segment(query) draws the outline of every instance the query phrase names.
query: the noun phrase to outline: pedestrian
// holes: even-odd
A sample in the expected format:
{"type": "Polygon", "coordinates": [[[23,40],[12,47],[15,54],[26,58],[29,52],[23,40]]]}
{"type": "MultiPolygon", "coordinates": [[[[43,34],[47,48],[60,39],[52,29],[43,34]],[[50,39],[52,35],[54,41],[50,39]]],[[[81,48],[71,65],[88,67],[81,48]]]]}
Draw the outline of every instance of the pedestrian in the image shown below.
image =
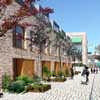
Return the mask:
{"type": "Polygon", "coordinates": [[[95,73],[95,67],[93,70],[93,73],[95,73]]]}
{"type": "Polygon", "coordinates": [[[86,79],[84,83],[83,81],[82,83],[87,84],[89,80],[88,76],[89,78],[89,71],[87,66],[86,65],[81,75],[84,76],[85,76],[86,79]]]}
{"type": "Polygon", "coordinates": [[[70,70],[71,72],[71,79],[73,79],[74,75],[73,64],[70,70]]]}
{"type": "Polygon", "coordinates": [[[91,67],[91,73],[93,73],[93,69],[91,67]]]}
{"type": "Polygon", "coordinates": [[[98,68],[96,66],[96,75],[98,72],[98,68]]]}

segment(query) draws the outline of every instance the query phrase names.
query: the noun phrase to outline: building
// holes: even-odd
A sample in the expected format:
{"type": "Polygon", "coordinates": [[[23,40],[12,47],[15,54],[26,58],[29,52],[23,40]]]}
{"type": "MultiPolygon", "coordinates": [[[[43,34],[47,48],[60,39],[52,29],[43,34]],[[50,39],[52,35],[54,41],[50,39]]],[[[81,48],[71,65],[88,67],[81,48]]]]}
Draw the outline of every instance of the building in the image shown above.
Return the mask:
{"type": "MultiPolygon", "coordinates": [[[[43,67],[46,66],[47,66],[50,72],[52,72],[54,71],[57,75],[60,70],[64,71],[67,69],[65,68],[70,68],[71,66],[70,62],[64,52],[65,52],[63,48],[60,48],[60,52],[59,51],[59,47],[55,47],[53,46],[55,43],[55,37],[60,35],[60,37],[64,44],[67,44],[67,40],[66,42],[62,39],[67,37],[65,36],[67,35],[62,34],[62,32],[60,32],[58,25],[53,20],[53,25],[51,25],[48,16],[44,15],[42,15],[43,20],[46,21],[47,21],[49,28],[52,28],[52,30],[48,35],[48,36],[51,41],[50,45],[44,48],[42,48],[43,51],[40,56],[39,50],[39,46],[37,45],[33,45],[32,43],[34,35],[33,33],[36,31],[34,27],[32,26],[27,27],[25,28],[19,24],[14,27],[14,28],[7,31],[5,35],[6,36],[0,36],[0,75],[2,75],[6,73],[10,75],[12,78],[16,78],[18,76],[23,75],[27,75],[31,77],[32,77],[35,75],[42,77],[43,73],[43,67]],[[61,69],[60,67],[61,64],[61,69]],[[60,61],[59,58],[60,57],[60,61]],[[59,55],[60,53],[60,56],[59,55]]],[[[13,13],[17,11],[20,7],[20,1],[19,3],[14,1],[11,5],[8,6],[4,15],[5,16],[9,17],[9,14],[13,15],[13,13]]],[[[31,23],[35,25],[39,23],[40,19],[37,19],[38,16],[29,16],[29,17],[22,19],[24,20],[18,23],[27,22],[29,22],[30,25],[31,23]]],[[[0,20],[0,26],[2,23],[3,16],[0,20]]],[[[47,28],[46,26],[45,29],[47,28]]],[[[37,42],[39,42],[38,40],[37,42]]]]}
{"type": "Polygon", "coordinates": [[[66,32],[67,35],[70,36],[71,39],[73,44],[82,54],[82,60],[80,61],[79,60],[75,62],[81,62],[84,64],[87,64],[88,56],[87,57],[88,50],[87,46],[88,42],[87,40],[87,36],[85,32],[66,32]]]}

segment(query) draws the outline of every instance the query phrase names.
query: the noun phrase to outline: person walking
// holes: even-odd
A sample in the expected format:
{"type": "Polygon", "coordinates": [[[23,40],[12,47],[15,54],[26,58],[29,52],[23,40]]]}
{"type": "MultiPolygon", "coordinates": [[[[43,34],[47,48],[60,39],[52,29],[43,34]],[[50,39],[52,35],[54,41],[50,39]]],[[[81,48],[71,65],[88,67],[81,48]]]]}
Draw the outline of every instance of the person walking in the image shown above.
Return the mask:
{"type": "Polygon", "coordinates": [[[93,73],[95,73],[95,68],[94,66],[93,73]]]}
{"type": "Polygon", "coordinates": [[[71,72],[71,79],[73,79],[74,75],[73,64],[70,70],[71,72]]]}
{"type": "Polygon", "coordinates": [[[93,73],[93,68],[91,68],[91,73],[93,73]]]}
{"type": "Polygon", "coordinates": [[[96,75],[98,72],[98,68],[96,66],[96,75]]]}
{"type": "Polygon", "coordinates": [[[87,66],[86,65],[81,75],[86,77],[86,81],[84,82],[81,83],[87,84],[89,80],[88,76],[89,78],[89,71],[87,66]]]}

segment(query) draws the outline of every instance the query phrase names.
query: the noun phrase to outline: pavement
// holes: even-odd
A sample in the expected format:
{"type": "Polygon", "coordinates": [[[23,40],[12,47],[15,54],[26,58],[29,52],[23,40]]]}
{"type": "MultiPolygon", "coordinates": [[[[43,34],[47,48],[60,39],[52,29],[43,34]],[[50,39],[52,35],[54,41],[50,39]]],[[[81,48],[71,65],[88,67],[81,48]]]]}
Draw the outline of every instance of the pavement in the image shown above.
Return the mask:
{"type": "Polygon", "coordinates": [[[81,75],[75,75],[74,79],[69,79],[64,82],[51,82],[48,84],[51,84],[52,88],[48,91],[44,93],[34,93],[30,92],[23,94],[14,94],[4,93],[3,99],[2,97],[0,100],[100,100],[100,73],[96,74],[90,74],[89,77],[89,83],[87,85],[81,84],[81,82],[83,79],[81,75]]]}

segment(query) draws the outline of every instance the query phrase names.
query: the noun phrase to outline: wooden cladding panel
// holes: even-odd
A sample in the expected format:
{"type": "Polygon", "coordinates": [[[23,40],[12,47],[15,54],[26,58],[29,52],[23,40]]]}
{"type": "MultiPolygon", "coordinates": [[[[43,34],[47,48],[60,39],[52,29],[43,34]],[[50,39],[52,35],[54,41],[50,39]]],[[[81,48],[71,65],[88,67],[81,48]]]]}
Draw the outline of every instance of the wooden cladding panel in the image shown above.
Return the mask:
{"type": "Polygon", "coordinates": [[[58,74],[58,73],[60,70],[60,63],[59,62],[55,62],[55,67],[54,65],[55,68],[54,69],[56,74],[58,74]]]}
{"type": "Polygon", "coordinates": [[[42,61],[42,68],[44,66],[48,67],[48,70],[51,71],[51,62],[49,61],[42,61]]]}
{"type": "Polygon", "coordinates": [[[15,64],[14,68],[14,72],[15,76],[14,74],[15,78],[16,76],[25,75],[32,77],[33,77],[34,73],[34,60],[20,59],[15,59],[14,62],[14,66],[15,64]]]}
{"type": "Polygon", "coordinates": [[[67,64],[65,63],[63,63],[63,67],[62,70],[64,73],[67,67],[67,64]]]}

